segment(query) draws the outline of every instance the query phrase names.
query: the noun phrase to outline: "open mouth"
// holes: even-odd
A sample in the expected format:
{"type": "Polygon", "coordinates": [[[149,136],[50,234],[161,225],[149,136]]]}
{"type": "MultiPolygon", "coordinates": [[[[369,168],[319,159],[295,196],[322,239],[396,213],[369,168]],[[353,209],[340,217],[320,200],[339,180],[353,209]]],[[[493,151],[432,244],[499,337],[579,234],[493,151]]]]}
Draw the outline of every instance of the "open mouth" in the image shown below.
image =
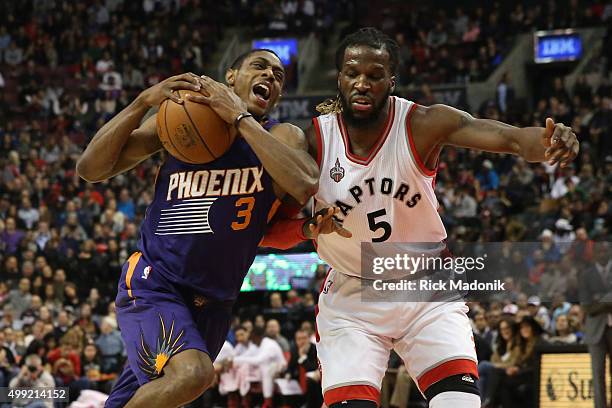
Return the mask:
{"type": "Polygon", "coordinates": [[[373,104],[371,100],[369,98],[365,97],[356,97],[351,99],[351,104],[353,108],[354,109],[360,111],[367,111],[372,109],[373,104]]]}
{"type": "Polygon", "coordinates": [[[263,108],[267,107],[269,100],[271,92],[270,86],[265,83],[259,83],[254,85],[252,91],[256,98],[257,103],[263,108]]]}

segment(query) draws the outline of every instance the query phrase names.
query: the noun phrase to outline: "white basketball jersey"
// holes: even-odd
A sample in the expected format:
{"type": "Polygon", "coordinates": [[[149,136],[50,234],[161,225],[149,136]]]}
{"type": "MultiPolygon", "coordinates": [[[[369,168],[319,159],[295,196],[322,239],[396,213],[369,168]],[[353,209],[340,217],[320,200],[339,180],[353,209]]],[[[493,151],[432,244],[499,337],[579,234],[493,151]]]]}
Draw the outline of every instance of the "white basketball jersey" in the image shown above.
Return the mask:
{"type": "Polygon", "coordinates": [[[344,238],[335,233],[320,235],[317,241],[319,256],[334,269],[348,275],[361,276],[361,242],[440,242],[446,238],[446,231],[437,210],[438,204],[434,191],[435,173],[425,168],[415,150],[409,125],[410,112],[417,105],[404,99],[392,96],[386,127],[367,157],[358,157],[351,153],[349,140],[345,125],[340,114],[329,114],[320,116],[314,120],[318,138],[321,173],[318,192],[315,196],[315,210],[331,206],[340,207],[341,212],[338,216],[345,228],[352,232],[352,239],[344,238]]]}

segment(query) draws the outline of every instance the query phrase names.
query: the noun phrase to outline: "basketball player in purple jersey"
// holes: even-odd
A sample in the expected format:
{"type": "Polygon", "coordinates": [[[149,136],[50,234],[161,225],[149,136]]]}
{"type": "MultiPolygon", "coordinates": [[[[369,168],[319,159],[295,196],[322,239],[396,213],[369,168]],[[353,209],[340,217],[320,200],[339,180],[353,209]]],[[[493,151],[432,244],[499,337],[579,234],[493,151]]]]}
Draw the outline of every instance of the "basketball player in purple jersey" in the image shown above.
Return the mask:
{"type": "Polygon", "coordinates": [[[159,171],[155,186],[155,195],[142,224],[139,251],[133,254],[123,267],[116,300],[118,322],[127,348],[128,361],[106,403],[106,407],[178,407],[198,398],[214,380],[213,362],[227,336],[232,306],[277,203],[286,193],[302,204],[317,190],[318,167],[307,151],[308,145],[302,131],[295,126],[271,121],[266,116],[279,100],[285,76],[283,65],[276,54],[268,50],[254,50],[240,56],[226,73],[227,86],[207,78],[188,73],[172,77],[142,92],[134,101],[100,129],[91,141],[77,163],[78,174],[89,182],[98,182],[127,171],[162,149],[156,130],[155,115],[140,124],[147,111],[167,98],[183,103],[173,91],[183,89],[194,92],[185,98],[211,106],[239,135],[229,150],[221,157],[207,164],[187,164],[169,155],[159,171]]]}

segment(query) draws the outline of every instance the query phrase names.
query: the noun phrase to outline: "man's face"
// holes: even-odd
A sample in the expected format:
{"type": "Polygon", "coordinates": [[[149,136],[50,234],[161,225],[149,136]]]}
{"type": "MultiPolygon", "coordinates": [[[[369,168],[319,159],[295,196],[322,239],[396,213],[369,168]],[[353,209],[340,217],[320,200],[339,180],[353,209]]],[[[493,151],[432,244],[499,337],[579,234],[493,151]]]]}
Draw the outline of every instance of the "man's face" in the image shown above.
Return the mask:
{"type": "Polygon", "coordinates": [[[394,87],[395,78],[392,74],[390,66],[390,55],[386,49],[375,49],[368,46],[359,45],[346,48],[341,70],[338,75],[338,85],[345,119],[349,124],[358,125],[369,125],[378,120],[380,116],[386,114],[383,110],[394,87]]]}
{"type": "Polygon", "coordinates": [[[25,293],[29,292],[30,288],[30,281],[27,279],[22,279],[19,284],[19,288],[22,293],[25,293]]]}
{"type": "Polygon", "coordinates": [[[285,73],[282,63],[274,54],[264,51],[258,51],[248,56],[242,63],[241,67],[236,70],[229,70],[226,76],[226,80],[228,84],[241,99],[247,103],[248,111],[253,114],[259,116],[263,116],[269,113],[274,107],[279,100],[285,77],[285,73]]]}
{"type": "Polygon", "coordinates": [[[299,349],[305,345],[309,342],[308,334],[304,331],[300,330],[296,332],[295,337],[296,345],[299,349]]]}
{"type": "Polygon", "coordinates": [[[474,320],[476,328],[480,331],[482,331],[486,329],[487,323],[485,317],[486,316],[482,313],[480,313],[476,315],[474,320]]]}
{"type": "Polygon", "coordinates": [[[278,322],[274,320],[269,320],[266,326],[266,334],[270,337],[275,337],[279,334],[280,330],[279,324],[278,322]]]}

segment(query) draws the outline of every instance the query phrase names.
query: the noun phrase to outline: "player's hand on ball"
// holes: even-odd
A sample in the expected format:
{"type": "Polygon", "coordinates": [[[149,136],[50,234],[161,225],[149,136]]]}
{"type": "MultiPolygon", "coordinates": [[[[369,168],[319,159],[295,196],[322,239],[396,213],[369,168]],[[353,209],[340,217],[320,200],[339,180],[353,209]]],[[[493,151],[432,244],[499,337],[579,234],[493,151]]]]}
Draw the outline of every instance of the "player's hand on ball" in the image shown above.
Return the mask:
{"type": "Polygon", "coordinates": [[[231,88],[224,84],[218,82],[206,76],[201,76],[200,81],[203,90],[197,94],[190,94],[186,97],[191,101],[208,105],[225,121],[229,124],[233,125],[235,120],[239,114],[248,110],[248,106],[231,88]]]}
{"type": "Polygon", "coordinates": [[[183,100],[173,91],[182,90],[201,91],[201,84],[198,76],[192,73],[186,73],[170,77],[147,89],[142,92],[139,97],[145,104],[152,107],[160,105],[165,99],[169,98],[176,103],[183,104],[183,100]]]}
{"type": "Polygon", "coordinates": [[[330,207],[318,211],[315,215],[303,223],[303,232],[306,237],[310,239],[316,239],[321,234],[337,233],[341,236],[347,238],[352,237],[352,233],[340,225],[341,224],[332,217],[339,213],[340,209],[336,207],[330,207]]]}
{"type": "Polygon", "coordinates": [[[559,162],[561,167],[564,167],[572,161],[577,155],[579,151],[579,143],[576,135],[571,128],[559,123],[556,124],[552,118],[547,118],[545,130],[542,136],[542,143],[547,149],[544,156],[551,166],[559,162]]]}

